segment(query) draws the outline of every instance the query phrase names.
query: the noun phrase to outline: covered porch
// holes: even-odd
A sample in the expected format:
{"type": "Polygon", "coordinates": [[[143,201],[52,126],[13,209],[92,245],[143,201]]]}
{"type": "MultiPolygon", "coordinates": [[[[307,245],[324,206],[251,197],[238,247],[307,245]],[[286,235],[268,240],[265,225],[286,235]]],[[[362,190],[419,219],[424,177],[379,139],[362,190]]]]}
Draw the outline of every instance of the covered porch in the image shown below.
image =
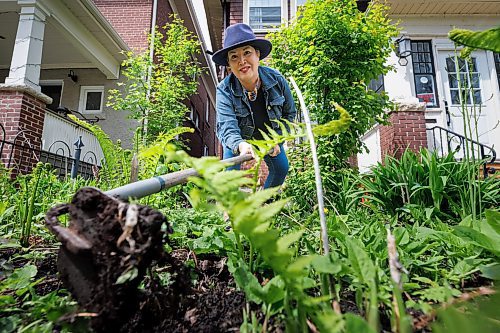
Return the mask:
{"type": "MultiPolygon", "coordinates": [[[[13,156],[19,160],[17,166],[24,171],[29,171],[40,155],[31,152],[31,157],[20,158],[14,151],[17,145],[26,144],[34,151],[49,151],[58,140],[71,147],[79,137],[77,127],[66,118],[67,113],[72,113],[81,119],[88,119],[92,121],[101,121],[101,127],[123,127],[129,130],[130,124],[123,113],[109,112],[105,106],[106,91],[111,88],[115,88],[120,75],[120,65],[125,57],[120,51],[130,49],[102,15],[91,0],[74,1],[68,0],[26,0],[12,1],[0,0],[0,46],[2,50],[0,54],[0,122],[4,129],[0,136],[3,143],[2,160],[7,166],[7,159],[13,156]],[[59,121],[53,121],[59,117],[59,121]]],[[[85,148],[96,156],[94,164],[102,159],[102,151],[96,140],[88,139],[85,148]]]]}

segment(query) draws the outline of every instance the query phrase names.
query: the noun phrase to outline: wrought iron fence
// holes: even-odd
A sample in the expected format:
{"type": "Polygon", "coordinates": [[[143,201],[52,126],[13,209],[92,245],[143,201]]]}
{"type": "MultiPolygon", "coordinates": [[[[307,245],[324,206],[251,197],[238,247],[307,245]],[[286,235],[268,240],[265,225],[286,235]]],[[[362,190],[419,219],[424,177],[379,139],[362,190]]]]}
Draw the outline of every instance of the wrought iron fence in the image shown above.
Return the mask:
{"type": "MultiPolygon", "coordinates": [[[[28,130],[22,130],[18,132],[11,141],[6,141],[7,133],[5,127],[0,122],[0,159],[7,169],[11,169],[18,173],[27,173],[35,166],[37,162],[50,163],[53,167],[58,177],[63,178],[70,176],[73,169],[75,178],[77,174],[86,179],[94,178],[99,171],[97,164],[98,159],[95,153],[91,151],[87,151],[83,156],[77,159],[72,156],[72,152],[69,144],[62,141],[56,141],[46,150],[41,149],[40,139],[32,132],[28,130]]],[[[77,145],[75,152],[79,149],[77,145]]]]}
{"type": "Polygon", "coordinates": [[[496,152],[493,148],[445,128],[439,126],[435,126],[431,128],[427,128],[427,132],[429,148],[430,149],[439,153],[437,154],[444,155],[453,152],[457,158],[461,160],[466,156],[471,156],[471,160],[477,160],[482,161],[483,177],[487,178],[489,173],[494,173],[495,169],[491,167],[488,167],[488,163],[494,163],[496,160],[496,152]]]}

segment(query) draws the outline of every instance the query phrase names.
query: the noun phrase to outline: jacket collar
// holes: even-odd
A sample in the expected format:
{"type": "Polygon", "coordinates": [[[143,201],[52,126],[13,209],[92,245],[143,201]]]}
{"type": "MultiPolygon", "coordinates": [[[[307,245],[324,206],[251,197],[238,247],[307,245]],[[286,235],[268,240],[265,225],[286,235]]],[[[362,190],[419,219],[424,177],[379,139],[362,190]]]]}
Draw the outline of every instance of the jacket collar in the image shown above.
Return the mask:
{"type": "MultiPolygon", "coordinates": [[[[267,91],[275,85],[277,84],[277,80],[269,74],[269,72],[265,66],[259,66],[258,70],[260,79],[262,84],[262,88],[267,91]]],[[[241,84],[234,74],[232,72],[229,79],[230,87],[232,92],[234,96],[238,96],[239,97],[243,96],[243,88],[241,84]]]]}

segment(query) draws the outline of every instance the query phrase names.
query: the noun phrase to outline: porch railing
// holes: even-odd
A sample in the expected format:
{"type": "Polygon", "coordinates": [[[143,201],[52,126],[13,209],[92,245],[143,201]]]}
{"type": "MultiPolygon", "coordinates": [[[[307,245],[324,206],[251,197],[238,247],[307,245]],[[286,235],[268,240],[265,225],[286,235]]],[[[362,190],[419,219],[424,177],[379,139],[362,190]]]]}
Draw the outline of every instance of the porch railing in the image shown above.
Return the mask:
{"type": "Polygon", "coordinates": [[[488,167],[488,164],[496,162],[496,152],[493,148],[445,128],[439,126],[435,126],[427,129],[429,148],[435,150],[441,155],[445,155],[453,151],[460,160],[468,154],[476,161],[481,161],[483,174],[485,178],[491,173],[495,172],[494,168],[488,167]]]}
{"type": "Polygon", "coordinates": [[[57,176],[63,178],[73,173],[73,178],[77,174],[87,179],[95,177],[99,170],[97,163],[98,159],[93,151],[87,150],[86,155],[75,154],[78,148],[70,149],[71,142],[67,143],[61,140],[57,141],[58,145],[65,148],[58,148],[51,151],[40,149],[41,145],[40,138],[35,135],[30,131],[25,129],[18,132],[16,136],[10,141],[7,140],[6,131],[3,125],[0,122],[0,164],[3,164],[7,169],[11,169],[14,175],[28,173],[35,166],[37,162],[49,163],[54,167],[57,176]],[[78,161],[74,158],[78,155],[80,155],[78,161]]]}
{"type": "Polygon", "coordinates": [[[90,162],[99,166],[101,166],[101,161],[105,158],[101,147],[97,139],[93,133],[70,119],[62,116],[50,110],[46,111],[42,139],[42,150],[49,152],[54,152],[60,155],[67,155],[79,137],[81,137],[84,144],[81,148],[81,160],[90,162]]]}

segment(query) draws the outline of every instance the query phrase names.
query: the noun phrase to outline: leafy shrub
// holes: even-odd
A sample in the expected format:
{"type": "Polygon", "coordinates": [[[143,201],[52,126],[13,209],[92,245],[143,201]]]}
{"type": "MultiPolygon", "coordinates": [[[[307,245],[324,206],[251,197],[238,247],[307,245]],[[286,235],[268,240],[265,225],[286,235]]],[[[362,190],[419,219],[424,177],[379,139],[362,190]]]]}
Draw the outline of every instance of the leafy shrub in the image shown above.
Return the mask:
{"type": "Polygon", "coordinates": [[[318,140],[318,151],[321,164],[324,168],[338,169],[346,158],[359,151],[362,145],[360,137],[377,121],[382,121],[385,116],[385,111],[390,105],[388,97],[384,94],[377,94],[367,88],[368,82],[391,69],[384,63],[392,50],[392,39],[397,33],[396,27],[392,25],[386,14],[387,7],[382,2],[373,2],[366,13],[359,12],[355,0],[311,0],[306,3],[298,14],[296,19],[287,26],[283,26],[276,32],[268,34],[273,44],[273,52],[272,65],[277,68],[286,76],[293,76],[303,91],[305,102],[318,123],[323,124],[333,119],[338,119],[339,113],[333,109],[332,103],[336,102],[344,107],[354,120],[348,131],[339,136],[328,136],[318,140]]]}
{"type": "Polygon", "coordinates": [[[500,180],[492,177],[481,179],[477,177],[481,162],[476,162],[471,166],[470,162],[456,161],[452,153],[444,157],[439,157],[436,153],[423,149],[419,155],[410,150],[405,151],[399,160],[387,155],[384,164],[379,164],[371,169],[371,172],[361,176],[360,181],[367,199],[379,206],[386,212],[394,215],[402,212],[414,217],[412,212],[416,206],[421,213],[427,208],[429,215],[433,213],[443,217],[451,217],[457,220],[461,220],[474,212],[481,212],[485,208],[497,206],[500,202],[500,180]],[[468,186],[470,183],[475,189],[472,200],[468,186]]]}

